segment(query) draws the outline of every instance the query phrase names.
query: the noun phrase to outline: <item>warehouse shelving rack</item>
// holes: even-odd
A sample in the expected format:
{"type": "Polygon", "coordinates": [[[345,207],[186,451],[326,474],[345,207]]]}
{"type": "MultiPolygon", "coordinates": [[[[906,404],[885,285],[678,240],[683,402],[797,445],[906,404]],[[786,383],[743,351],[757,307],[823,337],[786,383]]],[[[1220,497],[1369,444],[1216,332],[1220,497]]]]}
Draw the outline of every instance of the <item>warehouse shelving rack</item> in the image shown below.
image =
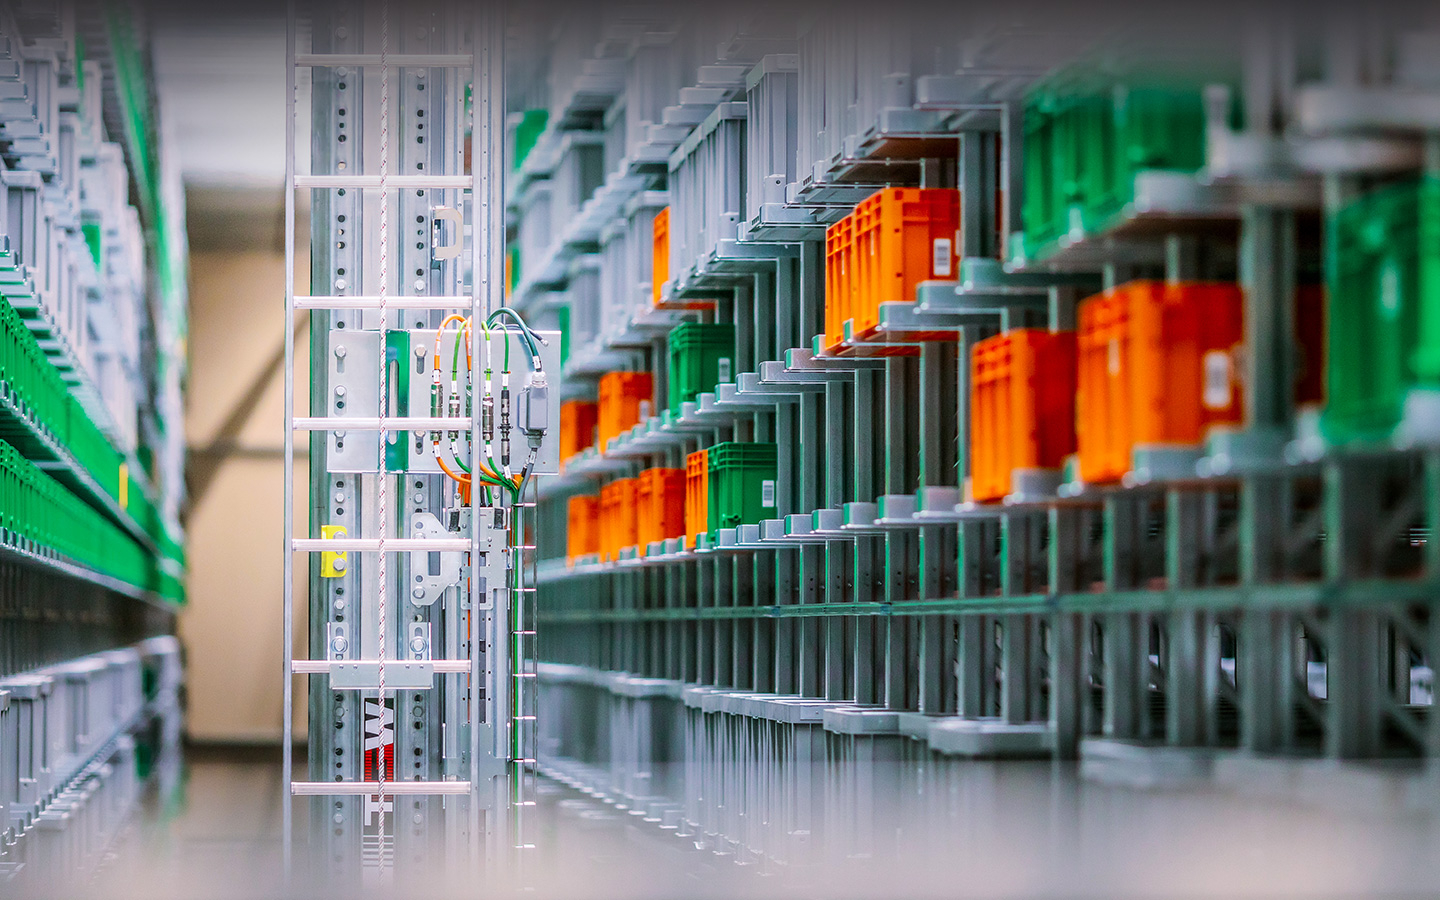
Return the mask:
{"type": "MultiPolygon", "coordinates": [[[[723,122],[737,122],[746,135],[701,178],[751,173],[735,213],[734,242],[670,271],[666,298],[713,301],[713,310],[653,309],[649,284],[634,284],[634,320],[657,333],[681,320],[733,323],[737,336],[734,380],[666,410],[664,339],[611,341],[603,332],[572,352],[565,392],[580,397],[605,367],[655,371],[657,413],[614,440],[574,456],[541,493],[541,534],[559,540],[569,497],[727,439],[779,444],[774,513],[693,544],[670,538],[604,563],[548,551],[540,569],[542,764],[546,771],[714,848],[779,863],[812,859],[825,823],[853,821],[916,778],[943,778],[956,758],[1079,757],[1084,773],[1208,774],[1218,760],[1431,758],[1440,747],[1440,718],[1430,714],[1440,623],[1430,612],[1437,597],[1440,452],[1422,438],[1360,448],[1327,444],[1288,391],[1298,364],[1291,298],[1314,249],[1315,222],[1376,178],[1434,168],[1434,123],[1420,107],[1434,89],[1358,77],[1345,36],[1317,48],[1326,65],[1297,76],[1294,23],[1257,17],[1244,23],[1245,47],[1233,55],[1243,119],[1233,122],[1218,87],[1207,94],[1206,164],[1199,173],[1139,172],[1134,199],[1098,231],[1074,233],[1039,254],[1011,236],[1022,230],[1021,110],[1028,87],[1098,44],[1145,61],[1145,37],[1118,44],[1093,23],[1010,26],[959,13],[930,27],[891,68],[865,69],[856,50],[879,30],[836,16],[764,45],[774,55],[701,59],[748,73],[671,153],[668,183],[655,174],[644,188],[670,191],[669,233],[690,229],[676,180],[692,151],[723,122]],[[1058,471],[995,505],[966,500],[970,348],[980,339],[1021,326],[1073,328],[1078,301],[1137,276],[1192,280],[1220,267],[1245,290],[1245,426],[1214,430],[1200,447],[1142,449],[1124,485],[1092,486],[1058,471]],[[894,183],[961,188],[961,263],[953,280],[922,283],[915,302],[881,305],[878,342],[848,338],[835,353],[822,344],[824,230],[879,186],[894,183]],[[827,65],[882,83],[880,107],[857,104],[827,65]],[[777,159],[778,179],[755,178],[754,158],[777,159]],[[957,47],[952,71],[922,69],[957,47]]],[[[559,269],[517,287],[517,303],[567,293],[559,269]]],[[[546,142],[580,122],[552,109],[546,142]]],[[[614,194],[581,209],[613,217],[614,194]]],[[[1423,71],[1401,48],[1395,72],[1423,71]]],[[[571,314],[592,300],[570,291],[571,314]]],[[[710,46],[743,47],[720,32],[710,46]]]]}
{"type": "Polygon", "coordinates": [[[5,210],[0,275],[0,636],[0,880],[21,893],[62,890],[91,876],[142,796],[156,785],[167,799],[177,786],[183,672],[178,641],[171,635],[184,594],[182,396],[185,317],[184,216],[175,161],[161,140],[148,65],[147,31],[140,8],[81,3],[9,6],[0,14],[0,205],[5,210]]]}

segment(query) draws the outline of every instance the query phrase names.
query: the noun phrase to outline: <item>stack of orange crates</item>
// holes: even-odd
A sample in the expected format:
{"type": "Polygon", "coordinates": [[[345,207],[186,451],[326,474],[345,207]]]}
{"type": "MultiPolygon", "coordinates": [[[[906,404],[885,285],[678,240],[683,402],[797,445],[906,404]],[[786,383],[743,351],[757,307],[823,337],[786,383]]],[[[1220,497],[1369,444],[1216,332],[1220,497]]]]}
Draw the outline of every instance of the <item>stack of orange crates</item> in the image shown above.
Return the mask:
{"type": "Polygon", "coordinates": [[[600,449],[604,450],[610,440],[620,435],[650,415],[653,408],[653,376],[647,372],[610,372],[600,378],[599,385],[599,398],[597,418],[597,436],[600,449]]]}
{"type": "Polygon", "coordinates": [[[931,188],[885,188],[862,201],[850,215],[829,227],[826,239],[826,283],[825,346],[828,352],[838,349],[844,340],[844,323],[851,320],[853,337],[863,340],[875,332],[880,304],[890,302],[914,302],[918,285],[925,280],[950,280],[958,277],[960,191],[953,189],[931,188]]]}
{"type": "Polygon", "coordinates": [[[1015,469],[1058,469],[1075,449],[1076,333],[1021,328],[980,341],[974,346],[971,362],[971,497],[980,502],[998,501],[1010,493],[1015,469]]]}
{"type": "Polygon", "coordinates": [[[567,554],[569,562],[573,564],[577,558],[600,554],[600,498],[593,495],[580,495],[570,498],[568,506],[567,554]]]}
{"type": "Polygon", "coordinates": [[[639,479],[628,478],[614,481],[602,487],[600,495],[600,552],[604,560],[611,561],[618,559],[621,550],[635,546],[637,542],[637,516],[636,493],[639,479]]]}
{"type": "Polygon", "coordinates": [[[708,468],[709,452],[706,448],[687,455],[686,466],[684,521],[687,548],[693,549],[697,547],[699,535],[708,531],[708,505],[709,495],[708,468]]]}
{"type": "Polygon", "coordinates": [[[562,404],[560,414],[560,458],[562,462],[581,452],[594,444],[598,410],[597,403],[586,401],[571,401],[562,404]]]}
{"type": "Polygon", "coordinates": [[[642,555],[649,544],[681,536],[686,533],[686,470],[677,468],[651,468],[639,474],[636,492],[637,518],[637,544],[642,555]]]}
{"type": "Polygon", "coordinates": [[[1131,469],[1134,449],[1140,445],[1194,446],[1202,441],[1209,427],[1242,422],[1242,399],[1234,352],[1243,337],[1243,301],[1238,285],[1226,283],[1167,283],[1137,280],[1085,300],[1079,305],[1077,431],[1080,478],[1089,483],[1117,482],[1131,469]]]}

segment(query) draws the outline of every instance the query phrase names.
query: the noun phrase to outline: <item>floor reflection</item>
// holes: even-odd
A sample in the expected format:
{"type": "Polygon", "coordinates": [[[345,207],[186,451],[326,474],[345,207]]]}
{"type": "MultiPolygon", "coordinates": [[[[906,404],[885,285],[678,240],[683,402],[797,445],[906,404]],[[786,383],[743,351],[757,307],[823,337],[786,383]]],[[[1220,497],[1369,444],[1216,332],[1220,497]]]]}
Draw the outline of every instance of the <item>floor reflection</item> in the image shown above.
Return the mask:
{"type": "MultiPolygon", "coordinates": [[[[1212,781],[1141,790],[1082,779],[1073,764],[971,762],[950,769],[944,779],[878,772],[880,784],[903,785],[908,794],[882,799],[844,821],[819,821],[793,838],[804,851],[782,865],[734,842],[592,796],[551,780],[541,780],[527,836],[535,845],[514,877],[487,882],[472,872],[411,871],[379,885],[283,883],[279,767],[272,754],[194,750],[185,761],[183,780],[149,792],[140,814],[112,841],[105,858],[84,885],[48,884],[54,896],[122,898],[240,898],[488,895],[523,886],[525,896],[565,898],[778,897],[1210,897],[1435,896],[1440,889],[1440,789],[1423,769],[1236,760],[1218,768],[1212,781]]],[[[775,814],[744,802],[731,811],[743,834],[759,834],[777,823],[744,819],[775,814]]]]}

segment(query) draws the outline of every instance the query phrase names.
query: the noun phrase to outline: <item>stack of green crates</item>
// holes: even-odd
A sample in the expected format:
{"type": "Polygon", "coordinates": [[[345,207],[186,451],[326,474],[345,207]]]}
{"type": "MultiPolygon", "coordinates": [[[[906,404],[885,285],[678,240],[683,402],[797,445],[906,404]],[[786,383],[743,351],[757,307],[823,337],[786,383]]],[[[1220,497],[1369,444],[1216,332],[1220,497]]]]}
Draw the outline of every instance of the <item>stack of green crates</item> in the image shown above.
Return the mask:
{"type": "MultiPolygon", "coordinates": [[[[80,468],[88,472],[101,491],[123,504],[137,525],[159,543],[166,529],[134,473],[126,473],[126,484],[121,484],[123,458],[73,394],[20,315],[8,302],[0,301],[0,397],[6,402],[0,406],[0,434],[12,470],[16,459],[33,469],[25,455],[44,451],[34,439],[35,433],[47,434],[56,443],[66,448],[80,468]]],[[[132,551],[143,553],[124,532],[50,476],[42,476],[65,496],[60,500],[48,501],[57,509],[68,509],[76,503],[123,539],[105,538],[123,561],[132,551]]],[[[75,555],[49,541],[65,537],[64,531],[41,538],[35,534],[36,519],[31,522],[26,538],[76,559],[75,555]]],[[[132,568],[123,569],[128,575],[106,572],[148,590],[149,574],[132,568]]],[[[80,484],[64,471],[59,476],[76,489],[80,484]]],[[[171,586],[172,600],[184,596],[177,584],[171,586]]],[[[69,521],[90,522],[91,515],[84,515],[69,521]]],[[[87,565],[98,563],[99,559],[83,560],[87,565]]]]}
{"type": "Polygon", "coordinates": [[[1388,441],[1402,417],[1406,396],[1414,386],[1440,387],[1440,178],[1412,179],[1369,192],[1330,214],[1327,225],[1325,266],[1328,295],[1327,382],[1322,428],[1327,439],[1337,443],[1388,441]]]}
{"type": "Polygon", "coordinates": [[[717,384],[731,381],[734,377],[735,331],[733,324],[705,324],[692,322],[679,325],[669,333],[669,409],[678,411],[682,403],[693,400],[702,393],[713,392],[717,384]]]}
{"type": "MultiPolygon", "coordinates": [[[[1196,73],[1118,72],[1088,63],[1062,72],[1031,89],[1024,103],[1024,202],[1022,212],[1024,254],[1041,258],[1061,238],[1071,233],[1101,231],[1134,200],[1135,176],[1146,170],[1194,172],[1205,164],[1206,130],[1205,85],[1216,80],[1196,73]]],[[[1237,116],[1238,104],[1232,104],[1231,117],[1237,116]]]]}
{"type": "Polygon", "coordinates": [[[10,304],[0,300],[0,392],[15,410],[28,421],[5,421],[0,427],[0,434],[8,439],[16,438],[33,426],[42,427],[61,443],[67,440],[65,425],[68,420],[69,391],[58,371],[49,360],[20,316],[10,304]]]}
{"type": "Polygon", "coordinates": [[[0,441],[0,534],[6,543],[20,549],[77,563],[142,590],[152,591],[159,585],[154,558],[125,532],[33,464],[7,443],[0,441]]]}
{"type": "Polygon", "coordinates": [[[743,524],[753,524],[776,516],[777,445],[773,443],[725,442],[709,447],[708,466],[708,532],[713,537],[720,529],[733,528],[743,524]]]}

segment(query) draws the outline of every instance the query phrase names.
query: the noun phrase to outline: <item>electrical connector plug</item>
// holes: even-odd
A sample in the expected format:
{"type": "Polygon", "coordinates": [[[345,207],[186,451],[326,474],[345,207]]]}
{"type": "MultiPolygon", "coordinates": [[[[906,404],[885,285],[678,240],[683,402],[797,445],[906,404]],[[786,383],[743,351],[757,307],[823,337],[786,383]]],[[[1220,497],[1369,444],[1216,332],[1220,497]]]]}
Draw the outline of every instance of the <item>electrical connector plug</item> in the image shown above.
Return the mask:
{"type": "Polygon", "coordinates": [[[530,375],[522,391],[522,395],[517,414],[518,424],[526,437],[530,448],[535,451],[540,448],[548,428],[549,410],[548,383],[542,371],[536,371],[530,375]]]}

